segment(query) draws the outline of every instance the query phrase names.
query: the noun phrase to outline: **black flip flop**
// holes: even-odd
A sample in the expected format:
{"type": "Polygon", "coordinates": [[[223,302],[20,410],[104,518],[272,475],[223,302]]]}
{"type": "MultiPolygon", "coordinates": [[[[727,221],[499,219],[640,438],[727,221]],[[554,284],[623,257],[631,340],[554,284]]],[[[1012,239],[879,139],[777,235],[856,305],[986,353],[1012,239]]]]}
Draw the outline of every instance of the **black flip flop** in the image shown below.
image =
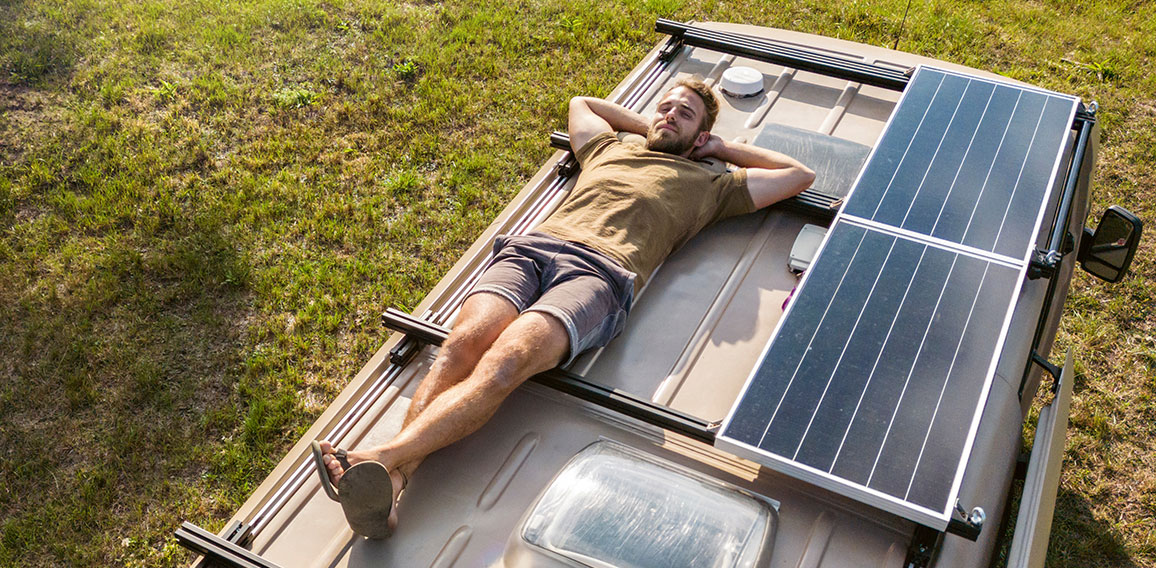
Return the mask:
{"type": "Polygon", "coordinates": [[[393,503],[393,487],[392,480],[386,467],[376,461],[365,461],[350,467],[346,452],[341,449],[335,449],[334,456],[345,470],[335,489],[329,478],[320,445],[316,440],[311,445],[313,455],[322,486],[329,498],[340,503],[348,523],[353,532],[371,539],[387,539],[392,533],[388,523],[388,519],[393,503]]]}

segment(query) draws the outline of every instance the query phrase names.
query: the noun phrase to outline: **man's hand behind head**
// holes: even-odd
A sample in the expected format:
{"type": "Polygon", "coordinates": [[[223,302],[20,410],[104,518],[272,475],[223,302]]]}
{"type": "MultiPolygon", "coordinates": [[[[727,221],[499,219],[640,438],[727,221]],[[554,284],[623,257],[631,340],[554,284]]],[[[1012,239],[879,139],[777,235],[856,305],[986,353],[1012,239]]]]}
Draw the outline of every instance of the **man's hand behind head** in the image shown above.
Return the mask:
{"type": "Polygon", "coordinates": [[[689,158],[696,161],[700,161],[709,158],[715,157],[723,146],[723,140],[717,135],[711,134],[708,140],[703,144],[694,149],[690,154],[689,158]]]}

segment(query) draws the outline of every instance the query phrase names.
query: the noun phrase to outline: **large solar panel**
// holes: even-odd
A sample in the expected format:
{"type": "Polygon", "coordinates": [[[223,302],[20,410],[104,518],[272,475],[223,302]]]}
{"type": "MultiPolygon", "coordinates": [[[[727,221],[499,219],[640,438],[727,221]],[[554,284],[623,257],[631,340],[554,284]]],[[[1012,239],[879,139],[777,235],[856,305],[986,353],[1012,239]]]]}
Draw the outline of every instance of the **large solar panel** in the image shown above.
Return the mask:
{"type": "Polygon", "coordinates": [[[917,69],[789,308],[717,436],[717,446],[939,530],[948,525],[1001,347],[1069,136],[1077,98],[927,67],[917,69]]]}

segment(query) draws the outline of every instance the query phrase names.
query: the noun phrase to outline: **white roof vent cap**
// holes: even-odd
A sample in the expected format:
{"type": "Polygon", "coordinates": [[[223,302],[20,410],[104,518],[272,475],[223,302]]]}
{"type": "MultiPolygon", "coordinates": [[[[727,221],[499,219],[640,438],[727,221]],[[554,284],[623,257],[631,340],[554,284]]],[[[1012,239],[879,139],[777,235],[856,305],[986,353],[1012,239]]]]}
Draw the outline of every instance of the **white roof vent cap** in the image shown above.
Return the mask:
{"type": "Polygon", "coordinates": [[[742,66],[735,66],[727,69],[722,75],[720,89],[726,95],[739,98],[752,97],[761,94],[764,90],[764,75],[754,68],[742,66]]]}

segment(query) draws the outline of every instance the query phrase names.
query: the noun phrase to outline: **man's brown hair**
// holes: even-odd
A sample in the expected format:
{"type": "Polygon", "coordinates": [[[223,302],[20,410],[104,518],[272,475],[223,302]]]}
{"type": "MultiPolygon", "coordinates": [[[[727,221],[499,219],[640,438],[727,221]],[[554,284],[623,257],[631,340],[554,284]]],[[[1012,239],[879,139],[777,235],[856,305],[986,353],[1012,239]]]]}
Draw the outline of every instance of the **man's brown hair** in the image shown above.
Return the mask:
{"type": "Polygon", "coordinates": [[[696,78],[683,78],[676,82],[675,87],[671,88],[684,87],[690,90],[700,97],[703,103],[706,112],[700,123],[700,131],[710,131],[713,127],[718,115],[719,109],[719,103],[717,98],[709,87],[702,81],[696,78]]]}

